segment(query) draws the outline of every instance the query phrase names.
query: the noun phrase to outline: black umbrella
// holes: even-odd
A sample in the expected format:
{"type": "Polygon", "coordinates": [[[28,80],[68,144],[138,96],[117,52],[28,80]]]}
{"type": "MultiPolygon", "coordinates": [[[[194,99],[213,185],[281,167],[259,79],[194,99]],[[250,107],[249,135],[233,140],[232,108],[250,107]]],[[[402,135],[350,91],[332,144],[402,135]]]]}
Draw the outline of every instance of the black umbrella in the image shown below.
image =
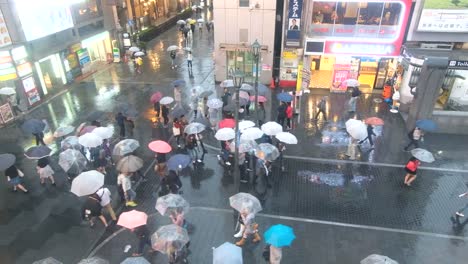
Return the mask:
{"type": "Polygon", "coordinates": [[[94,111],[89,114],[88,115],[86,120],[89,121],[93,121],[100,120],[106,113],[102,111],[97,110],[95,111],[94,111]]]}
{"type": "Polygon", "coordinates": [[[8,153],[6,154],[0,154],[0,171],[3,171],[15,164],[16,158],[13,154],[8,154],[8,153]]]}
{"type": "Polygon", "coordinates": [[[46,124],[40,120],[36,119],[29,119],[22,124],[21,129],[26,133],[30,133],[35,134],[43,132],[44,128],[45,128],[46,124]]]}
{"type": "Polygon", "coordinates": [[[207,119],[203,117],[198,117],[200,118],[197,118],[193,121],[196,122],[200,123],[204,125],[208,128],[212,127],[211,126],[211,125],[208,119],[207,119]]]}
{"type": "Polygon", "coordinates": [[[51,150],[51,149],[46,146],[35,146],[30,148],[25,152],[25,156],[29,159],[39,159],[50,156],[51,150]]]}

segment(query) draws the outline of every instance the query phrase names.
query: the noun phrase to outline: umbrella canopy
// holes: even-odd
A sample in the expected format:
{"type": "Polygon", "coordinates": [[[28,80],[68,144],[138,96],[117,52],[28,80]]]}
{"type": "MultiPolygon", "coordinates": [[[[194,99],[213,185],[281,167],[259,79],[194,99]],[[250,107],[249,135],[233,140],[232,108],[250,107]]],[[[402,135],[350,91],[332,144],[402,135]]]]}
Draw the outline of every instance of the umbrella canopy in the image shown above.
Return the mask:
{"type": "Polygon", "coordinates": [[[350,119],[345,123],[347,132],[355,139],[362,140],[367,137],[367,128],[365,124],[359,120],[354,119],[350,119]]]}
{"type": "Polygon", "coordinates": [[[286,144],[297,144],[298,142],[298,141],[295,135],[294,135],[289,132],[281,132],[275,135],[275,137],[280,141],[286,144]]]}
{"type": "Polygon", "coordinates": [[[204,90],[206,91],[202,91],[198,96],[200,98],[208,97],[209,96],[213,94],[214,92],[211,90],[204,90]]]}
{"type": "Polygon", "coordinates": [[[107,127],[98,127],[91,132],[94,134],[95,134],[103,139],[108,139],[112,137],[114,133],[114,128],[113,126],[109,126],[107,127]]]}
{"type": "Polygon", "coordinates": [[[167,142],[159,140],[155,140],[157,141],[153,141],[148,144],[149,149],[157,153],[169,153],[172,149],[172,148],[167,142]]]}
{"type": "Polygon", "coordinates": [[[231,140],[235,138],[235,131],[231,128],[229,128],[225,127],[227,128],[222,128],[217,131],[215,135],[215,137],[217,140],[224,141],[231,140]]]}
{"type": "Polygon", "coordinates": [[[264,234],[265,239],[266,243],[274,246],[279,248],[281,247],[290,246],[292,242],[296,237],[294,233],[292,228],[288,226],[280,224],[276,225],[274,225],[269,228],[264,234]]]}
{"type": "Polygon", "coordinates": [[[177,171],[177,170],[185,168],[192,162],[192,160],[190,156],[185,154],[178,154],[171,156],[166,163],[168,169],[171,170],[177,171]]]}
{"type": "Polygon", "coordinates": [[[134,210],[126,212],[125,212],[120,215],[117,224],[123,227],[128,229],[132,229],[147,224],[148,215],[145,213],[140,211],[134,210]]]}
{"type": "Polygon", "coordinates": [[[151,103],[153,103],[153,104],[160,101],[162,97],[163,97],[161,92],[158,91],[158,92],[153,93],[150,99],[151,103]]]}
{"type": "Polygon", "coordinates": [[[365,123],[368,124],[376,126],[380,126],[384,125],[384,121],[380,118],[376,117],[370,117],[365,119],[365,123]]]}
{"type": "Polygon", "coordinates": [[[46,146],[41,146],[35,146],[28,148],[24,155],[29,159],[39,159],[50,156],[52,150],[46,146]]]}
{"type": "Polygon", "coordinates": [[[262,137],[264,133],[262,130],[257,127],[251,127],[242,131],[242,133],[240,139],[243,140],[254,140],[258,139],[262,137]]]}
{"type": "Polygon", "coordinates": [[[204,23],[204,19],[200,19],[202,18],[196,20],[198,21],[196,22],[200,23],[204,23]]]}
{"type": "MultiPolygon", "coordinates": [[[[258,96],[258,102],[261,103],[265,103],[267,100],[268,99],[264,96],[258,96]]],[[[255,102],[255,96],[253,95],[254,96],[250,96],[250,100],[251,102],[255,102]]]]}
{"type": "Polygon", "coordinates": [[[123,156],[131,153],[135,151],[140,145],[138,141],[134,139],[124,139],[116,144],[114,147],[113,151],[113,155],[118,156],[123,156]]]}
{"type": "Polygon", "coordinates": [[[263,143],[259,144],[255,154],[258,158],[263,160],[272,161],[276,160],[279,156],[280,155],[279,151],[274,145],[267,143],[263,143]]]}
{"type": "Polygon", "coordinates": [[[254,89],[252,86],[252,85],[245,83],[243,83],[240,88],[240,90],[245,91],[253,91],[254,89]]]}
{"type": "Polygon", "coordinates": [[[134,47],[130,47],[129,50],[129,51],[133,52],[137,52],[140,51],[140,48],[133,46],[134,47]]]}
{"type": "Polygon", "coordinates": [[[99,136],[95,134],[91,133],[87,133],[79,137],[78,140],[79,144],[85,147],[91,148],[99,146],[103,143],[103,139],[99,136]]]}
{"type": "MultiPolygon", "coordinates": [[[[242,98],[248,100],[250,100],[250,96],[247,92],[243,91],[239,91],[239,98],[242,99],[242,98]]],[[[234,94],[233,98],[234,100],[236,96],[234,94]]]]}
{"type": "Polygon", "coordinates": [[[179,118],[187,114],[187,110],[183,108],[184,107],[178,105],[178,106],[175,107],[170,113],[170,115],[174,118],[179,118]]]}
{"type": "Polygon", "coordinates": [[[360,84],[358,80],[354,79],[348,79],[344,81],[345,85],[349,87],[358,87],[360,84]]]}
{"type": "Polygon", "coordinates": [[[223,80],[225,81],[221,82],[220,87],[225,88],[235,87],[234,86],[234,81],[231,79],[227,79],[229,80],[223,80]]]}
{"type": "Polygon", "coordinates": [[[255,123],[249,120],[244,120],[240,122],[239,123],[239,130],[241,130],[241,131],[255,126],[255,123]]]}
{"type": "Polygon", "coordinates": [[[158,212],[162,215],[168,215],[165,213],[177,212],[181,212],[181,210],[184,214],[188,212],[189,208],[189,203],[181,196],[177,194],[173,194],[171,193],[164,196],[162,196],[157,199],[155,207],[158,212]]]}
{"type": "Polygon", "coordinates": [[[86,169],[87,161],[87,160],[83,154],[79,151],[74,149],[68,149],[59,154],[59,161],[58,163],[65,172],[67,172],[75,174],[79,174],[84,170],[86,169]]]}
{"type": "Polygon", "coordinates": [[[197,23],[197,21],[193,19],[190,19],[189,24],[193,24],[197,23]]]}
{"type": "Polygon", "coordinates": [[[232,112],[236,111],[236,107],[237,108],[235,104],[233,103],[229,103],[223,107],[223,110],[227,112],[232,112]]]}
{"type": "Polygon", "coordinates": [[[268,87],[263,84],[259,83],[257,87],[258,91],[259,96],[260,95],[264,95],[263,96],[267,94],[269,90],[268,87]]]}
{"type": "Polygon", "coordinates": [[[127,108],[124,112],[123,110],[122,113],[125,117],[132,118],[136,118],[138,116],[138,112],[135,108],[131,107],[127,108]]]}
{"type": "Polygon", "coordinates": [[[208,100],[207,105],[210,108],[218,109],[223,107],[223,103],[222,100],[221,100],[217,98],[212,98],[208,100]]]}
{"type": "Polygon", "coordinates": [[[91,170],[89,171],[83,172],[73,179],[71,187],[71,192],[78,196],[83,196],[90,195],[94,193],[104,185],[104,181],[105,175],[95,170],[91,170]]]}
{"type": "Polygon", "coordinates": [[[175,23],[177,24],[180,25],[184,25],[187,23],[183,20],[179,20],[175,23]]]}
{"type": "Polygon", "coordinates": [[[174,224],[166,225],[161,227],[151,236],[152,248],[156,250],[166,254],[169,250],[171,248],[177,251],[183,248],[189,241],[189,237],[186,229],[174,224]]]}
{"type": "Polygon", "coordinates": [[[52,257],[47,257],[49,258],[42,259],[34,262],[31,264],[63,264],[63,263],[59,261],[52,257]]]}
{"type": "Polygon", "coordinates": [[[187,83],[183,80],[175,80],[171,82],[172,86],[177,87],[183,86],[187,83]]]}
{"type": "Polygon", "coordinates": [[[208,128],[212,127],[211,126],[210,122],[207,118],[203,117],[199,117],[193,120],[195,121],[192,122],[196,122],[201,124],[208,128]]]}
{"type": "Polygon", "coordinates": [[[15,164],[16,158],[13,154],[8,154],[9,153],[5,154],[0,154],[0,171],[3,171],[15,164]]]}
{"type": "MultiPolygon", "coordinates": [[[[239,146],[239,152],[243,153],[252,151],[258,147],[258,144],[253,140],[243,140],[241,136],[241,140],[239,146]]],[[[235,143],[234,141],[230,143],[230,148],[233,153],[235,151],[236,141],[235,143]]]]}
{"type": "Polygon", "coordinates": [[[106,112],[100,111],[101,110],[97,110],[95,111],[94,111],[89,114],[88,115],[86,120],[89,121],[93,121],[101,119],[105,114],[106,116],[106,112]]]}
{"type": "Polygon", "coordinates": [[[423,120],[417,120],[416,122],[416,126],[425,131],[427,131],[431,132],[437,130],[437,126],[434,121],[426,119],[421,119],[423,120]]]}
{"type": "Polygon", "coordinates": [[[220,246],[214,249],[213,250],[213,264],[243,264],[242,252],[242,248],[228,242],[225,242],[220,246]]]}
{"type": "Polygon", "coordinates": [[[282,92],[277,95],[277,99],[280,101],[285,102],[291,102],[293,100],[293,96],[286,92],[282,92]]]}
{"type": "Polygon", "coordinates": [[[11,95],[16,94],[16,92],[14,88],[6,87],[4,87],[0,89],[0,95],[11,95]]]}
{"type": "Polygon", "coordinates": [[[46,125],[45,124],[45,123],[40,120],[36,119],[29,119],[22,124],[21,129],[26,133],[32,133],[32,134],[44,132],[43,131],[46,125]]]}
{"type": "Polygon", "coordinates": [[[69,136],[67,137],[61,141],[61,147],[63,150],[72,148],[75,149],[81,149],[81,146],[78,141],[78,137],[76,136],[69,136]]]}
{"type": "Polygon", "coordinates": [[[130,156],[126,156],[119,160],[116,167],[117,170],[124,173],[132,173],[137,171],[143,167],[143,160],[140,158],[133,155],[128,155],[130,156]]]}
{"type": "Polygon", "coordinates": [[[174,45],[172,45],[168,47],[167,50],[168,52],[178,50],[178,46],[174,45]]]}
{"type": "Polygon", "coordinates": [[[143,56],[146,54],[144,52],[140,51],[136,52],[135,52],[134,56],[143,56]]]}
{"type": "Polygon", "coordinates": [[[129,257],[127,258],[122,262],[119,264],[152,264],[149,261],[144,258],[145,257],[139,256],[141,257],[129,257]]]}
{"type": "Polygon", "coordinates": [[[236,122],[235,119],[229,118],[228,118],[221,120],[218,124],[219,128],[234,128],[236,126],[236,122]]]}
{"type": "Polygon", "coordinates": [[[110,264],[110,262],[101,258],[97,257],[92,257],[90,258],[83,259],[77,264],[110,264]]]}
{"type": "Polygon", "coordinates": [[[411,151],[412,156],[413,156],[419,160],[424,162],[431,163],[435,161],[434,157],[432,153],[424,149],[420,148],[416,148],[412,150],[411,151]]]}
{"type": "Polygon", "coordinates": [[[84,126],[79,132],[79,134],[80,136],[85,135],[85,134],[90,133],[95,129],[98,127],[94,126],[84,126]]]}
{"type": "Polygon", "coordinates": [[[360,261],[360,264],[398,264],[398,262],[386,256],[375,254],[371,254],[373,255],[370,255],[364,259],[360,261]]]}
{"type": "MultiPolygon", "coordinates": [[[[241,106],[245,106],[249,104],[250,100],[251,99],[247,98],[240,97],[239,100],[239,105],[241,106]]],[[[242,112],[243,110],[244,109],[240,109],[239,112],[242,112]]]]}
{"type": "Polygon", "coordinates": [[[174,100],[174,98],[167,96],[165,97],[164,97],[160,100],[160,104],[165,105],[171,104],[174,100]]]}
{"type": "Polygon", "coordinates": [[[185,127],[184,131],[185,133],[190,135],[191,134],[198,134],[205,130],[206,126],[200,123],[194,122],[191,123],[185,127]]]}
{"type": "Polygon", "coordinates": [[[262,210],[262,207],[260,201],[254,196],[248,193],[240,192],[229,198],[230,206],[236,210],[241,213],[245,211],[256,214],[258,212],[262,210]]]}
{"type": "Polygon", "coordinates": [[[283,127],[279,124],[278,123],[273,121],[268,121],[270,122],[267,122],[261,126],[261,129],[265,134],[270,136],[275,135],[283,131],[283,127]]]}
{"type": "Polygon", "coordinates": [[[59,137],[63,137],[70,134],[74,132],[75,128],[76,127],[70,126],[62,126],[58,128],[57,128],[53,135],[54,137],[59,138],[59,137]]]}

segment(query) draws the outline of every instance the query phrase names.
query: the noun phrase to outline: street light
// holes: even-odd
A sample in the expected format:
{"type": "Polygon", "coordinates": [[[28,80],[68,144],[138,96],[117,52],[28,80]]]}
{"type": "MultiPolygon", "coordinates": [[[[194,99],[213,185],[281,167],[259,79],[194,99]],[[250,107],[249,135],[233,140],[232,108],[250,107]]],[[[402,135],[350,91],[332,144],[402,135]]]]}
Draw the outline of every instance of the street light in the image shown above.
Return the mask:
{"type": "Polygon", "coordinates": [[[261,46],[257,40],[255,40],[255,42],[251,45],[252,53],[254,57],[256,65],[255,74],[255,103],[254,108],[256,115],[256,121],[257,125],[261,125],[259,123],[259,113],[257,107],[258,109],[258,80],[259,66],[260,50],[261,46]]]}
{"type": "Polygon", "coordinates": [[[235,156],[234,179],[237,184],[240,180],[239,167],[239,146],[238,137],[240,133],[239,130],[239,112],[240,104],[239,100],[240,88],[242,84],[244,81],[244,77],[245,77],[244,73],[238,70],[236,70],[232,76],[234,84],[234,88],[236,89],[236,98],[235,105],[236,103],[235,115],[235,119],[236,125],[234,143],[235,141],[235,156]]]}

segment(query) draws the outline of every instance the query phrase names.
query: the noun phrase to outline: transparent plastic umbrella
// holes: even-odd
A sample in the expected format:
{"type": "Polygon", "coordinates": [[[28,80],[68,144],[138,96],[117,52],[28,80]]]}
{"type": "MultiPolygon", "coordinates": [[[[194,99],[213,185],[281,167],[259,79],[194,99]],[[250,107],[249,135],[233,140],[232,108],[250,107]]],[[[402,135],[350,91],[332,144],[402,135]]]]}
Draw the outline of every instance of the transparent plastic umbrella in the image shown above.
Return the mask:
{"type": "Polygon", "coordinates": [[[172,45],[168,47],[167,50],[168,52],[178,50],[178,46],[172,45]]]}
{"type": "Polygon", "coordinates": [[[242,252],[242,248],[228,242],[224,243],[218,247],[213,249],[213,264],[243,264],[242,252]]]}
{"type": "Polygon", "coordinates": [[[127,258],[119,264],[152,264],[149,261],[144,258],[145,257],[139,256],[141,257],[129,257],[127,258]]]}
{"type": "Polygon", "coordinates": [[[283,131],[283,127],[279,124],[278,123],[273,121],[268,121],[270,122],[267,122],[261,126],[261,129],[265,134],[270,136],[275,135],[283,131]]]}
{"type": "Polygon", "coordinates": [[[235,131],[231,128],[221,128],[216,132],[215,137],[217,140],[224,141],[231,140],[235,138],[235,131]]]}
{"type": "Polygon", "coordinates": [[[429,163],[431,163],[435,161],[433,154],[427,150],[420,148],[416,148],[412,150],[411,149],[411,154],[416,158],[421,161],[429,163]]]}
{"type": "Polygon", "coordinates": [[[57,128],[53,135],[56,138],[63,137],[70,134],[74,132],[75,128],[76,127],[70,126],[59,126],[61,127],[57,128]]]}
{"type": "Polygon", "coordinates": [[[140,145],[138,141],[134,139],[126,139],[117,143],[114,147],[113,151],[113,155],[118,156],[123,156],[131,153],[135,151],[140,145]]]}
{"type": "Polygon", "coordinates": [[[162,215],[169,215],[167,214],[173,211],[179,212],[182,211],[185,215],[189,210],[189,203],[181,196],[177,194],[173,194],[171,193],[164,196],[162,196],[157,199],[155,207],[158,212],[162,215]]]}
{"type": "Polygon", "coordinates": [[[241,140],[255,140],[261,138],[264,134],[264,132],[260,129],[257,127],[251,127],[242,131],[242,133],[240,137],[241,140]]]}
{"type": "Polygon", "coordinates": [[[218,109],[223,107],[223,103],[222,100],[221,100],[217,98],[211,98],[213,99],[209,99],[207,103],[207,106],[210,108],[218,109]]]}
{"type": "Polygon", "coordinates": [[[295,135],[294,135],[289,132],[281,132],[275,135],[275,137],[280,141],[286,144],[297,144],[298,142],[298,141],[295,135]]]}
{"type": "Polygon", "coordinates": [[[365,124],[362,121],[354,119],[350,119],[345,123],[347,132],[355,139],[362,140],[367,137],[367,128],[365,124]]]}
{"type": "Polygon", "coordinates": [[[129,50],[129,51],[133,52],[137,52],[141,50],[137,47],[133,46],[134,47],[130,47],[129,50]]]}
{"type": "Polygon", "coordinates": [[[245,83],[243,83],[240,88],[240,90],[245,91],[252,91],[254,90],[254,86],[253,88],[252,85],[245,83]]]}
{"type": "Polygon", "coordinates": [[[85,147],[91,148],[99,146],[103,143],[103,139],[99,136],[95,134],[91,133],[86,133],[78,138],[78,140],[79,144],[85,147]]]}
{"type": "Polygon", "coordinates": [[[166,254],[168,252],[181,250],[189,241],[189,237],[186,229],[174,224],[166,225],[161,227],[151,236],[152,248],[156,250],[166,254]]]}
{"type": "Polygon", "coordinates": [[[78,137],[76,136],[68,136],[68,137],[61,141],[61,149],[63,150],[72,148],[77,150],[81,149],[81,146],[78,141],[78,137]]]}
{"type": "Polygon", "coordinates": [[[79,151],[74,149],[68,149],[60,153],[58,163],[62,169],[66,172],[72,173],[75,174],[79,174],[86,169],[87,164],[87,160],[83,154],[79,151]]]}
{"type": "Polygon", "coordinates": [[[375,254],[371,254],[373,255],[370,255],[364,259],[360,261],[360,264],[398,264],[398,262],[386,256],[375,254]]]}
{"type": "Polygon", "coordinates": [[[277,148],[271,144],[267,143],[260,143],[257,148],[255,154],[258,158],[263,160],[272,161],[276,160],[279,156],[280,154],[277,148]]]}
{"type": "MultiPolygon", "coordinates": [[[[253,140],[243,140],[242,137],[239,146],[239,152],[243,153],[252,151],[258,147],[258,144],[253,140]]],[[[235,152],[235,147],[236,143],[234,141],[230,143],[230,148],[233,153],[235,152]]]]}
{"type": "Polygon", "coordinates": [[[198,134],[202,132],[206,129],[206,126],[200,123],[194,122],[192,122],[185,127],[184,131],[185,133],[190,135],[191,134],[198,134]]]}
{"type": "Polygon", "coordinates": [[[134,56],[143,56],[146,54],[144,52],[140,51],[136,52],[135,52],[134,56]]]}
{"type": "Polygon", "coordinates": [[[213,94],[214,92],[210,90],[204,90],[206,91],[202,91],[198,96],[200,98],[208,97],[209,96],[213,94]]]}
{"type": "Polygon", "coordinates": [[[234,81],[230,79],[226,80],[225,79],[222,83],[221,81],[220,87],[225,88],[235,87],[234,86],[234,81]]]}
{"type": "Polygon", "coordinates": [[[92,257],[90,258],[83,259],[77,264],[110,264],[110,262],[104,259],[97,257],[92,257]]]}
{"type": "Polygon", "coordinates": [[[354,79],[348,79],[344,81],[345,85],[349,87],[358,87],[360,85],[358,80],[354,79]]]}
{"type": "Polygon", "coordinates": [[[247,211],[247,212],[256,214],[258,212],[262,210],[262,207],[260,201],[254,196],[248,193],[240,192],[229,198],[230,206],[239,212],[247,211]]]}
{"type": "Polygon", "coordinates": [[[175,23],[177,24],[180,25],[184,25],[187,23],[183,20],[179,20],[175,23]]]}
{"type": "Polygon", "coordinates": [[[131,173],[135,172],[139,170],[143,167],[143,160],[140,158],[133,155],[128,155],[130,156],[126,156],[119,160],[116,167],[117,170],[124,173],[131,173]]]}
{"type": "Polygon", "coordinates": [[[83,172],[73,179],[71,187],[71,192],[78,196],[84,196],[89,195],[94,193],[104,185],[104,181],[105,175],[95,170],[91,170],[89,171],[83,172]]]}
{"type": "Polygon", "coordinates": [[[63,264],[63,263],[59,261],[52,257],[47,257],[49,258],[47,258],[41,260],[35,261],[31,264],[63,264]]]}

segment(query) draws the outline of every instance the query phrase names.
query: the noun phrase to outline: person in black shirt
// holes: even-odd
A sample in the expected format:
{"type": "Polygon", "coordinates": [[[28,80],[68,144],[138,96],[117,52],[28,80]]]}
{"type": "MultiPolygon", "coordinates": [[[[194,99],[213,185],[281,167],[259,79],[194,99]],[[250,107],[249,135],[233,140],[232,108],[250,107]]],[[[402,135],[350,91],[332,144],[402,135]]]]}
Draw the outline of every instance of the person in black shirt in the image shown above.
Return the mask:
{"type": "Polygon", "coordinates": [[[21,178],[25,175],[15,166],[13,165],[11,166],[5,170],[5,175],[7,178],[8,182],[12,185],[13,185],[13,191],[16,192],[18,188],[24,192],[24,193],[28,193],[28,190],[20,183],[22,183],[21,178]]]}
{"type": "MultiPolygon", "coordinates": [[[[139,241],[138,247],[136,252],[131,255],[135,257],[140,256],[143,254],[143,250],[145,246],[145,245],[149,245],[151,248],[151,244],[150,233],[147,227],[147,225],[143,225],[130,230],[135,234],[139,241]]],[[[154,252],[152,251],[154,250],[150,249],[150,253],[154,252]]]]}

